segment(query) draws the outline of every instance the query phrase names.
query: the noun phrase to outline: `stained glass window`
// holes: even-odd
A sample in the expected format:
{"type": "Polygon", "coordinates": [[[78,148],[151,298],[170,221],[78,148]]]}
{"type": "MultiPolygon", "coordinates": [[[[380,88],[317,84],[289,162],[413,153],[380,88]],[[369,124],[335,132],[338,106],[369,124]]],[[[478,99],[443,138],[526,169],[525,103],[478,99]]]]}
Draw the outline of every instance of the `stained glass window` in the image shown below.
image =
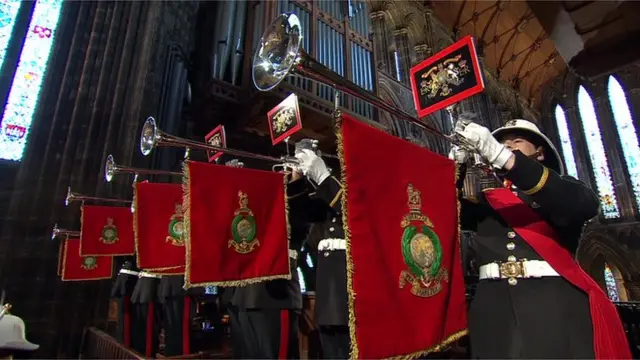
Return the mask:
{"type": "Polygon", "coordinates": [[[613,186],[597,119],[593,102],[590,96],[582,85],[578,92],[578,106],[588,149],[599,195],[603,214],[605,218],[618,218],[620,215],[613,186]]]}
{"type": "Polygon", "coordinates": [[[395,50],[394,55],[396,70],[396,75],[397,81],[402,81],[402,76],[401,72],[400,59],[398,51],[396,51],[395,50]]]}
{"type": "Polygon", "coordinates": [[[314,267],[313,262],[313,261],[310,254],[308,253],[307,252],[306,261],[306,262],[309,267],[309,268],[313,268],[314,267]]]}
{"type": "Polygon", "coordinates": [[[604,273],[604,277],[609,298],[613,301],[619,301],[619,295],[617,287],[617,283],[612,271],[609,266],[605,263],[604,273]]]}
{"type": "Polygon", "coordinates": [[[300,267],[297,267],[297,270],[298,274],[301,293],[305,293],[306,291],[306,285],[304,275],[300,267]]]}
{"type": "Polygon", "coordinates": [[[555,114],[556,124],[558,129],[558,133],[561,141],[561,146],[565,164],[566,164],[566,171],[568,175],[578,178],[577,170],[573,150],[573,146],[570,135],[567,121],[565,116],[564,109],[558,104],[555,109],[555,114]]]}
{"type": "Polygon", "coordinates": [[[627,100],[624,90],[615,77],[610,76],[608,82],[608,91],[609,99],[621,145],[622,145],[623,152],[637,204],[640,204],[640,149],[635,128],[632,119],[627,100]]]}
{"type": "Polygon", "coordinates": [[[49,60],[55,33],[60,16],[62,0],[37,0],[29,26],[29,30],[25,39],[17,70],[14,78],[0,126],[0,159],[18,161],[22,158],[28,134],[41,90],[42,84],[49,60]]]}
{"type": "Polygon", "coordinates": [[[1,68],[5,57],[7,48],[11,39],[12,32],[13,30],[18,12],[21,5],[21,0],[5,0],[0,2],[0,68],[1,68]]]}

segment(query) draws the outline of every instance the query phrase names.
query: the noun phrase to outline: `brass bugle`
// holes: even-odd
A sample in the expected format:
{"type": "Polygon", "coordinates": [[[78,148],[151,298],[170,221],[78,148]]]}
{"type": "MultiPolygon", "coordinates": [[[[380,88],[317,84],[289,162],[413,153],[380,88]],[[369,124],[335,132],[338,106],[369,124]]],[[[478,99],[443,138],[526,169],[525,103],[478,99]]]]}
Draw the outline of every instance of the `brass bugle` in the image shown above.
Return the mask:
{"type": "Polygon", "coordinates": [[[249,158],[279,163],[286,162],[298,164],[298,160],[293,157],[283,157],[279,158],[238,150],[228,148],[224,148],[204,143],[182,138],[165,133],[158,128],[153,117],[149,117],[145,122],[141,131],[140,146],[142,154],[146,156],[150,154],[153,149],[157,147],[171,147],[195,149],[220,152],[234,156],[249,158]]]}
{"type": "Polygon", "coordinates": [[[180,176],[183,174],[180,172],[176,172],[163,170],[145,169],[140,168],[128,167],[116,164],[112,155],[108,155],[106,159],[105,166],[105,178],[106,182],[111,182],[114,176],[118,174],[127,174],[150,175],[165,175],[180,176]]]}
{"type": "Polygon", "coordinates": [[[65,201],[65,206],[69,206],[70,203],[76,201],[95,201],[115,203],[128,204],[132,202],[129,200],[110,198],[95,197],[87,196],[79,194],[72,192],[69,186],[68,189],[65,201]]]}
{"type": "Polygon", "coordinates": [[[312,80],[317,81],[365,101],[377,107],[414,124],[422,129],[458,146],[469,147],[465,140],[459,137],[446,135],[409,114],[387,103],[373,94],[345,79],[320,63],[308,54],[301,46],[302,37],[301,24],[298,17],[293,13],[283,13],[268,25],[253,56],[252,73],[253,83],[259,91],[268,91],[276,87],[289,75],[297,75],[312,80]]]}
{"type": "Polygon", "coordinates": [[[59,236],[63,236],[67,238],[72,237],[80,237],[81,234],[80,231],[74,230],[60,229],[58,226],[56,222],[52,231],[52,235],[51,239],[54,240],[59,236]]]}

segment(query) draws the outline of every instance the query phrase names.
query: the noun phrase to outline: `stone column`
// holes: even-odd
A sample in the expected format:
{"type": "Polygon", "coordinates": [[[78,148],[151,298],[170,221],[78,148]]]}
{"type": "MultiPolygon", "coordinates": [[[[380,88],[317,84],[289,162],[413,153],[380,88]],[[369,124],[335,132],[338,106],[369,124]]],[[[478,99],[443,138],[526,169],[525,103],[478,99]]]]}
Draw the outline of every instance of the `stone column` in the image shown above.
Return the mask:
{"type": "Polygon", "coordinates": [[[413,47],[416,54],[416,62],[419,63],[425,60],[429,57],[429,48],[427,44],[420,44],[413,47]]]}
{"type": "Polygon", "coordinates": [[[393,31],[393,35],[395,40],[396,50],[398,52],[400,76],[401,82],[408,86],[409,82],[409,70],[411,61],[409,53],[408,42],[408,30],[405,28],[401,28],[393,31]]]}
{"type": "Polygon", "coordinates": [[[394,73],[390,70],[395,67],[395,63],[392,68],[389,57],[389,48],[386,18],[386,14],[383,10],[370,13],[370,15],[374,38],[375,46],[375,54],[376,68],[389,74],[394,73]]]}
{"type": "Polygon", "coordinates": [[[628,301],[640,301],[640,281],[625,281],[624,283],[625,289],[626,287],[628,297],[628,301]]]}
{"type": "Polygon", "coordinates": [[[435,41],[436,36],[434,32],[433,11],[432,7],[425,8],[425,41],[427,46],[426,53],[427,58],[433,55],[435,46],[436,46],[435,41]]]}

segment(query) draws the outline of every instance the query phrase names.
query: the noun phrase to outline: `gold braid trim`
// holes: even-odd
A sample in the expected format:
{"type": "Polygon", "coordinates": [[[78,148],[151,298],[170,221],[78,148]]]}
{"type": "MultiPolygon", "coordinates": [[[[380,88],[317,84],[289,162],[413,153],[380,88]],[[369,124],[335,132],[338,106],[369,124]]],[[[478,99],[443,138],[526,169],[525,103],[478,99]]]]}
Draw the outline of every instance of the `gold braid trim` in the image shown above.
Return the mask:
{"type": "Polygon", "coordinates": [[[287,274],[274,275],[240,280],[235,280],[212,282],[204,282],[194,283],[190,281],[191,253],[191,236],[190,215],[191,211],[190,200],[191,184],[190,179],[189,162],[183,162],[183,189],[184,195],[183,199],[184,219],[184,232],[185,250],[186,260],[184,284],[183,288],[187,289],[192,287],[209,286],[234,287],[240,287],[267,281],[282,279],[291,280],[291,267],[288,252],[291,234],[291,228],[289,222],[289,209],[287,199],[287,184],[286,176],[283,175],[285,213],[285,220],[287,232],[287,254],[288,270],[287,274]]]}
{"type": "Polygon", "coordinates": [[[349,321],[350,349],[350,359],[357,359],[359,356],[359,351],[356,334],[355,301],[356,295],[353,288],[353,282],[354,266],[351,251],[351,236],[348,224],[348,211],[347,200],[348,188],[346,166],[344,154],[344,142],[342,130],[342,118],[336,118],[336,124],[337,150],[340,164],[342,189],[342,217],[344,233],[346,245],[347,284],[349,321]]]}
{"type": "Polygon", "coordinates": [[[523,192],[527,195],[532,195],[540,191],[546,184],[548,180],[549,176],[549,170],[548,168],[543,166],[543,172],[539,181],[534,187],[528,190],[523,190],[523,192]]]}
{"type": "Polygon", "coordinates": [[[139,183],[135,182],[133,185],[133,206],[134,210],[133,213],[134,235],[134,240],[136,259],[136,265],[138,269],[141,269],[140,263],[139,240],[139,235],[138,218],[137,214],[139,210],[137,192],[139,183]]]}

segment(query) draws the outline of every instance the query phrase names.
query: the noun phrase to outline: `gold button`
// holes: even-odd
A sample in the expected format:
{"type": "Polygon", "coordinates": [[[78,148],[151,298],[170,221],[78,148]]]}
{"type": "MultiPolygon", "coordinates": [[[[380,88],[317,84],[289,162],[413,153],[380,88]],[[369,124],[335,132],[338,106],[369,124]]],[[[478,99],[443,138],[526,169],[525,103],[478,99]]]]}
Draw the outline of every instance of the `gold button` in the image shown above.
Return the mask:
{"type": "Polygon", "coordinates": [[[324,257],[328,257],[329,256],[329,252],[327,251],[328,252],[324,252],[324,257]]]}
{"type": "Polygon", "coordinates": [[[336,229],[334,227],[330,227],[329,230],[331,232],[332,232],[336,229]]]}
{"type": "Polygon", "coordinates": [[[332,220],[333,224],[334,223],[336,222],[336,218],[334,217],[332,220]]]}
{"type": "Polygon", "coordinates": [[[513,286],[517,285],[518,281],[517,279],[513,278],[509,278],[508,280],[508,284],[512,286],[513,286]]]}
{"type": "Polygon", "coordinates": [[[516,237],[516,233],[512,231],[511,231],[507,233],[508,238],[512,239],[516,237]]]}
{"type": "Polygon", "coordinates": [[[512,250],[511,251],[515,249],[515,244],[512,242],[508,242],[506,246],[508,250],[512,250]]]}
{"type": "Polygon", "coordinates": [[[518,259],[514,256],[512,255],[508,257],[508,261],[510,262],[514,262],[518,259]]]}

